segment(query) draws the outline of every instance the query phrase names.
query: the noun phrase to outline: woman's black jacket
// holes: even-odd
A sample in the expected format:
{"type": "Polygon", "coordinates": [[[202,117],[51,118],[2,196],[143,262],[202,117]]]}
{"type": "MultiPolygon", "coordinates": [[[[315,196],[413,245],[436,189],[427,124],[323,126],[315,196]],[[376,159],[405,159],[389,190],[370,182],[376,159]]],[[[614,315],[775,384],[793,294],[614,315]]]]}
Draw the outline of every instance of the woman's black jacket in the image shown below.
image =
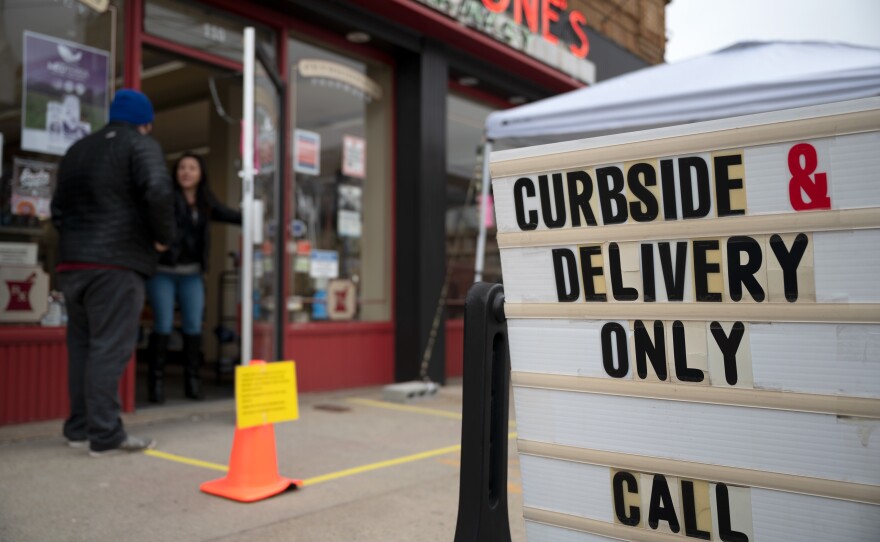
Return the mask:
{"type": "MultiPolygon", "coordinates": [[[[187,228],[187,223],[190,219],[190,208],[181,190],[174,190],[174,211],[176,226],[176,235],[168,250],[160,255],[159,261],[160,265],[172,267],[177,265],[182,250],[183,238],[191,228],[187,228]]],[[[210,191],[206,191],[208,206],[208,220],[237,224],[242,224],[242,216],[240,212],[227,207],[218,201],[210,191]]],[[[206,221],[205,226],[201,229],[203,233],[202,252],[200,261],[202,272],[206,271],[209,258],[210,242],[210,225],[206,221]]]]}

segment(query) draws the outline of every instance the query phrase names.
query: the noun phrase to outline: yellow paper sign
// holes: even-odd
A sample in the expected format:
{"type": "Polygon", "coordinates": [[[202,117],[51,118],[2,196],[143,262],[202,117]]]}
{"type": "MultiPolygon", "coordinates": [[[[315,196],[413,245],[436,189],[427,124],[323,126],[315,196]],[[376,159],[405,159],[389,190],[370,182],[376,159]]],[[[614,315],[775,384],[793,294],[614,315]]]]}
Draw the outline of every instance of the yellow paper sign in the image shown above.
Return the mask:
{"type": "Polygon", "coordinates": [[[261,425],[294,420],[298,419],[298,404],[295,365],[292,361],[236,366],[235,385],[237,427],[241,429],[261,425]]]}

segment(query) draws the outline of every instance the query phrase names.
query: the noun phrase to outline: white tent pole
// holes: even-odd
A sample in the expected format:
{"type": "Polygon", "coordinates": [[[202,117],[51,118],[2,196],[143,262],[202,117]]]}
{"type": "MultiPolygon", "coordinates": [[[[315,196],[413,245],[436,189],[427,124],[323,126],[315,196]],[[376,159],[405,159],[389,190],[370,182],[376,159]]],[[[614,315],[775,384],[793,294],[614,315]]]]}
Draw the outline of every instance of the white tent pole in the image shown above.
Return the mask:
{"type": "Polygon", "coordinates": [[[241,365],[248,365],[252,357],[253,317],[253,266],[254,186],[254,175],[253,150],[254,88],[255,34],[253,26],[244,29],[244,57],[243,61],[244,75],[243,89],[242,168],[240,175],[242,179],[242,222],[241,295],[241,365]]]}
{"type": "Polygon", "coordinates": [[[475,276],[474,281],[478,282],[482,281],[486,235],[486,215],[488,207],[488,201],[490,180],[489,169],[489,157],[492,147],[492,140],[486,139],[483,149],[483,164],[482,173],[481,196],[478,220],[479,226],[479,230],[477,242],[475,266],[475,276]]]}

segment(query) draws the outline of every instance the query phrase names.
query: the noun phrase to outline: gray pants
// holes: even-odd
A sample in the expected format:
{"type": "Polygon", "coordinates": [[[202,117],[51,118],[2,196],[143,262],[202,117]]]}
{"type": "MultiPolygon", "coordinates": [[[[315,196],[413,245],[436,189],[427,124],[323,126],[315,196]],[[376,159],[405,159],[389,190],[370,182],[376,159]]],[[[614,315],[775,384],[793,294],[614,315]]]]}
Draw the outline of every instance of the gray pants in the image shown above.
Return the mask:
{"type": "Polygon", "coordinates": [[[90,449],[98,451],[116,448],[127,438],[120,416],[121,406],[118,391],[119,381],[135,348],[140,316],[144,301],[144,278],[137,272],[119,269],[87,269],[61,273],[61,283],[68,314],[67,340],[68,354],[68,378],[70,405],[70,416],[64,424],[64,436],[71,440],[90,440],[90,449]]]}

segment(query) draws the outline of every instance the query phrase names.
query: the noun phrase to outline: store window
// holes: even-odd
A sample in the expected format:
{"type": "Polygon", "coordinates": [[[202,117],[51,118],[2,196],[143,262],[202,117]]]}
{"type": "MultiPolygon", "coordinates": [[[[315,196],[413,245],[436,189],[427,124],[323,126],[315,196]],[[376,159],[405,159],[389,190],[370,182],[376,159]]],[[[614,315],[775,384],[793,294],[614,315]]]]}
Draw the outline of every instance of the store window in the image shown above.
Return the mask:
{"type": "MultiPolygon", "coordinates": [[[[11,273],[10,264],[33,267],[39,273],[21,277],[24,287],[48,291],[57,287],[53,276],[57,255],[57,235],[49,220],[49,207],[56,180],[57,167],[66,149],[79,138],[100,128],[106,123],[110,99],[115,88],[122,84],[122,23],[124,19],[121,1],[114,1],[106,11],[98,12],[79,2],[60,0],[36,2],[29,0],[7,0],[0,3],[0,273],[11,273]],[[49,274],[47,285],[42,273],[49,274]]],[[[21,314],[21,318],[3,312],[0,321],[14,323],[34,322],[34,317],[21,314]]],[[[40,312],[42,300],[36,300],[33,312],[40,312]]],[[[4,275],[7,285],[11,279],[4,275]]]]}
{"type": "Polygon", "coordinates": [[[218,11],[210,6],[194,2],[184,3],[178,0],[147,0],[144,7],[144,30],[147,34],[230,59],[240,63],[243,58],[243,31],[246,25],[255,27],[258,43],[270,59],[275,59],[275,37],[273,32],[267,28],[218,11]]]}
{"type": "Polygon", "coordinates": [[[495,237],[494,212],[490,203],[486,217],[479,218],[479,205],[485,120],[494,109],[484,103],[450,91],[447,96],[447,155],[446,159],[447,181],[446,245],[447,251],[447,268],[449,284],[447,296],[447,316],[451,318],[463,317],[463,303],[468,290],[473,283],[478,233],[481,219],[487,222],[487,233],[483,281],[501,282],[500,258],[495,237]]]}
{"type": "Polygon", "coordinates": [[[289,191],[292,221],[289,226],[290,241],[287,252],[290,259],[287,308],[290,321],[296,323],[339,320],[386,321],[391,320],[392,236],[392,178],[391,155],[392,70],[388,65],[326,48],[300,39],[290,39],[288,49],[290,61],[289,77],[292,109],[290,113],[293,183],[289,191]]]}

